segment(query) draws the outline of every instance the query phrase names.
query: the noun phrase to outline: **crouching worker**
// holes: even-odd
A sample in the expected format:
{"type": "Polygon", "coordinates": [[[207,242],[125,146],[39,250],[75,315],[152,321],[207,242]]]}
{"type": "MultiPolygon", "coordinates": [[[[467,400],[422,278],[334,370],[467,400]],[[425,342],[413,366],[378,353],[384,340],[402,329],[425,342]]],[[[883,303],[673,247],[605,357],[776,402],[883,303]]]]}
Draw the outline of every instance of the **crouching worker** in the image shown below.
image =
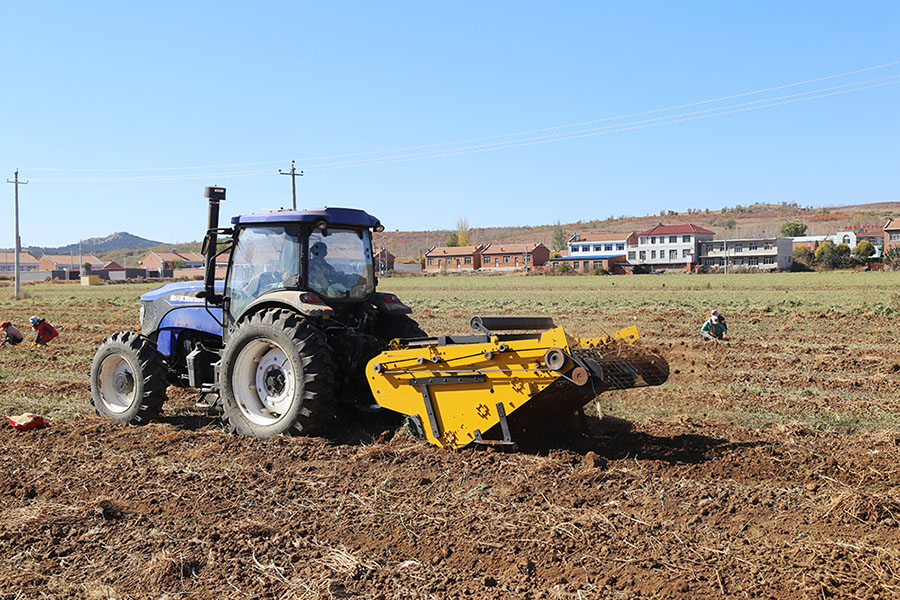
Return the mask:
{"type": "Polygon", "coordinates": [[[56,329],[42,318],[35,316],[31,316],[30,321],[32,328],[37,334],[31,347],[42,346],[47,346],[47,343],[58,335],[58,333],[56,329]]]}
{"type": "Polygon", "coordinates": [[[0,336],[4,337],[0,342],[0,346],[4,346],[8,343],[11,345],[18,345],[23,341],[24,337],[20,330],[13,325],[8,321],[3,321],[0,325],[0,336]]]}
{"type": "Polygon", "coordinates": [[[718,315],[712,315],[709,319],[704,322],[700,332],[702,337],[706,340],[710,340],[714,339],[723,340],[727,339],[727,330],[718,315]]]}

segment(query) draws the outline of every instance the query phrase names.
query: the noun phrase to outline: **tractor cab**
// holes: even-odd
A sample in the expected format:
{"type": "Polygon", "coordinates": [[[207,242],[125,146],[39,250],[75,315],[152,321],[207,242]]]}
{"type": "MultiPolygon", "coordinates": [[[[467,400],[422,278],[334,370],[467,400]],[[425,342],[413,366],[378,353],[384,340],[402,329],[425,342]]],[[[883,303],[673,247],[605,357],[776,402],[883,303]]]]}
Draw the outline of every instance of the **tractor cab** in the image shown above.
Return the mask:
{"type": "Polygon", "coordinates": [[[339,310],[350,305],[358,305],[370,299],[375,291],[376,281],[370,232],[383,230],[378,220],[361,210],[340,208],[325,208],[302,211],[276,211],[260,214],[239,216],[232,219],[234,240],[225,285],[224,307],[227,321],[236,323],[247,309],[258,305],[267,295],[283,291],[302,292],[306,303],[320,303],[339,310]]]}

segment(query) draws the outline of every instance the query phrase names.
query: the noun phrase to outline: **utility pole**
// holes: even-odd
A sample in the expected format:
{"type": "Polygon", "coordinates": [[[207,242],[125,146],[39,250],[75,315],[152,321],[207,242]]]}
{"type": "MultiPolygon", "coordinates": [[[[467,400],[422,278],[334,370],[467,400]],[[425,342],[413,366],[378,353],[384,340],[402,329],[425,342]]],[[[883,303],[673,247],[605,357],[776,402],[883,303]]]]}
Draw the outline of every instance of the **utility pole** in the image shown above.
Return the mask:
{"type": "Polygon", "coordinates": [[[20,294],[20,256],[21,246],[19,232],[18,190],[19,185],[27,185],[28,181],[19,181],[18,174],[18,169],[16,169],[13,182],[7,179],[7,183],[14,184],[15,188],[15,256],[14,260],[15,266],[15,298],[19,300],[20,294]]]}
{"type": "Polygon", "coordinates": [[[303,171],[296,172],[295,167],[295,162],[293,159],[291,162],[291,168],[289,172],[285,172],[279,169],[279,174],[283,175],[287,175],[291,176],[292,180],[292,209],[296,211],[297,210],[296,197],[296,177],[303,177],[303,171]]]}

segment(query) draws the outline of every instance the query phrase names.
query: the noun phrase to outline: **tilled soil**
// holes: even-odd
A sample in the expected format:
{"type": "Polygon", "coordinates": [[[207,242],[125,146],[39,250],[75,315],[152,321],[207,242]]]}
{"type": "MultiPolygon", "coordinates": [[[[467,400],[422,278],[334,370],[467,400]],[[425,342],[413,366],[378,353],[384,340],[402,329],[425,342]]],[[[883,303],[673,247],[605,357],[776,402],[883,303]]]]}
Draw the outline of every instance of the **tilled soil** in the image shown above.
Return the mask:
{"type": "MultiPolygon", "coordinates": [[[[313,598],[535,598],[584,600],[590,598],[900,598],[900,350],[896,317],[828,312],[787,314],[760,307],[728,317],[735,339],[729,344],[699,342],[697,311],[671,306],[641,317],[641,334],[669,360],[672,372],[664,386],[601,394],[599,406],[614,414],[638,415],[634,423],[608,416],[589,419],[587,432],[575,423],[518,452],[438,449],[410,438],[391,419],[348,418],[322,437],[255,440],[237,437],[193,407],[195,394],[170,388],[164,421],[141,427],[118,427],[88,414],[87,370],[95,347],[112,331],[135,329],[136,302],[65,299],[53,304],[36,294],[27,307],[12,306],[3,317],[24,323],[33,311],[48,317],[62,332],[50,349],[5,348],[0,353],[1,405],[7,415],[42,406],[51,419],[47,428],[23,433],[0,426],[0,600],[8,598],[313,598]]],[[[598,308],[557,315],[577,335],[600,335],[599,324],[629,323],[630,312],[608,313],[598,308]]],[[[472,309],[461,307],[451,322],[426,309],[417,314],[427,331],[463,332],[472,309]]]]}
{"type": "Polygon", "coordinates": [[[780,598],[888,598],[900,596],[900,486],[900,432],[892,430],[842,436],[818,434],[799,426],[778,426],[755,432],[720,423],[684,419],[635,425],[613,418],[591,419],[588,431],[567,431],[541,453],[439,449],[390,431],[364,445],[341,437],[256,440],[227,435],[215,423],[201,427],[176,419],[143,427],[117,427],[96,417],[83,417],[29,432],[0,429],[0,585],[6,597],[127,598],[780,598]]]}

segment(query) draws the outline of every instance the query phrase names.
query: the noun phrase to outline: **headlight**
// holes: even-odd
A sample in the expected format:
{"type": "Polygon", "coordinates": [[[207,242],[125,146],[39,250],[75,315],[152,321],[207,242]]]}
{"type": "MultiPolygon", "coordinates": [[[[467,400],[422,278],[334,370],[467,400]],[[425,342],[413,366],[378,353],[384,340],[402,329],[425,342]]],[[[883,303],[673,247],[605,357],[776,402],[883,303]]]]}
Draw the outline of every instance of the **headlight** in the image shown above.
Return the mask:
{"type": "Polygon", "coordinates": [[[140,323],[142,330],[144,327],[145,311],[145,307],[143,303],[140,305],[139,316],[140,323]]]}

